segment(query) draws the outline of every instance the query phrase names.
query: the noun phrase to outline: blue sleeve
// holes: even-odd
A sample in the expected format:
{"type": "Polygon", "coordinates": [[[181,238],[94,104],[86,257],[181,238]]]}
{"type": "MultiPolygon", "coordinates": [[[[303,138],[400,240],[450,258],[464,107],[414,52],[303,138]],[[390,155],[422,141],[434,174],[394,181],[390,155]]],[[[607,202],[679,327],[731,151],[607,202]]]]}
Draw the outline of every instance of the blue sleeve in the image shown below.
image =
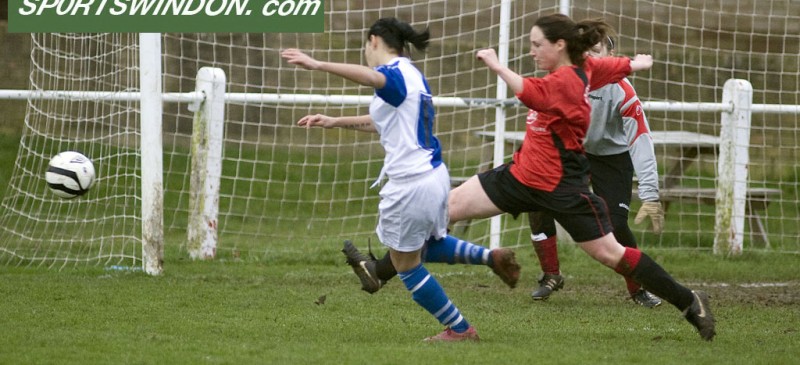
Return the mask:
{"type": "Polygon", "coordinates": [[[376,95],[392,106],[397,107],[406,99],[407,91],[404,78],[399,68],[390,66],[381,66],[375,69],[386,77],[386,83],[382,89],[376,89],[376,95]]]}

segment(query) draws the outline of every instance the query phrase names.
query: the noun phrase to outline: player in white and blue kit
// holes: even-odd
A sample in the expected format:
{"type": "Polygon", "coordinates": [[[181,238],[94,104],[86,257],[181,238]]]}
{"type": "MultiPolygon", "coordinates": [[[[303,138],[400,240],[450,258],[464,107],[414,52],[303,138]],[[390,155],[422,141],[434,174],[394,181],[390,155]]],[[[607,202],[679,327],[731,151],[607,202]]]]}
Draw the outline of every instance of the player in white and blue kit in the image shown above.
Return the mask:
{"type": "Polygon", "coordinates": [[[379,220],[376,232],[382,243],[389,248],[391,260],[405,286],[412,294],[412,299],[438,319],[446,328],[443,333],[424,339],[428,341],[448,341],[479,340],[478,334],[449,299],[440,285],[421,263],[421,251],[427,240],[440,240],[446,236],[448,220],[447,204],[450,187],[449,173],[441,157],[441,148],[432,130],[435,116],[430,89],[424,77],[403,54],[410,44],[420,51],[428,46],[429,31],[417,32],[408,24],[393,18],[381,18],[370,28],[365,46],[365,57],[369,66],[318,61],[295,49],[286,49],[281,56],[290,63],[311,70],[325,71],[375,89],[375,95],[370,105],[368,115],[352,117],[332,117],[318,114],[305,116],[298,121],[299,126],[329,128],[338,127],[378,133],[386,154],[383,167],[376,183],[388,176],[388,181],[380,190],[379,220]]]}

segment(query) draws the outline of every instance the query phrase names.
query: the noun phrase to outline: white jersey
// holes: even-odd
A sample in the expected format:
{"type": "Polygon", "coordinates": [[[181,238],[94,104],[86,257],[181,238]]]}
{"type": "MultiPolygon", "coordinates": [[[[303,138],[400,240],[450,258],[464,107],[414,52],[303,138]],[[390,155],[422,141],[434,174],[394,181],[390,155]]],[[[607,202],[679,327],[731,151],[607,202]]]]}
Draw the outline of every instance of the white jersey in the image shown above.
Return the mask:
{"type": "Polygon", "coordinates": [[[584,144],[586,153],[598,156],[612,155],[629,152],[638,180],[638,186],[639,196],[642,201],[655,201],[659,199],[658,192],[658,174],[654,148],[648,124],[642,109],[641,103],[632,86],[626,78],[617,83],[607,85],[599,89],[590,92],[589,97],[592,104],[591,120],[584,144]]]}
{"type": "Polygon", "coordinates": [[[385,173],[390,179],[405,178],[431,171],[442,163],[440,143],[433,134],[433,124],[435,115],[429,86],[420,71],[412,65],[408,58],[396,57],[387,64],[376,67],[375,70],[385,75],[386,83],[383,88],[375,90],[375,95],[369,107],[369,113],[380,136],[380,142],[385,150],[384,166],[381,172],[381,178],[385,173]]]}
{"type": "Polygon", "coordinates": [[[438,239],[446,235],[448,219],[447,204],[450,187],[450,180],[447,168],[442,162],[440,144],[433,134],[435,114],[429,87],[422,73],[412,65],[409,59],[398,57],[385,64],[374,69],[386,76],[386,83],[383,88],[377,89],[370,105],[370,115],[380,136],[380,141],[386,153],[379,181],[387,174],[390,181],[380,190],[379,219],[376,233],[383,244],[397,251],[409,252],[421,249],[428,238],[432,236],[438,239]]]}

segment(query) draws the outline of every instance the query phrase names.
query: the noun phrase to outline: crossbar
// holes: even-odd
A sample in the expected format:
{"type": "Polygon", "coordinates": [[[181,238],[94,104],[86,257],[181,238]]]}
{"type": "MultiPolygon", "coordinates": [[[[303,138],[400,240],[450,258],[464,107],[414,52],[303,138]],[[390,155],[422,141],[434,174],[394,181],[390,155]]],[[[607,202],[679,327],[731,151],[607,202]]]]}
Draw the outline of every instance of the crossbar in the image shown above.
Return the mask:
{"type": "MultiPolygon", "coordinates": [[[[230,93],[225,98],[226,102],[243,103],[276,104],[330,104],[353,105],[368,105],[372,99],[373,95],[324,95],[320,94],[230,93]]],[[[101,100],[138,102],[141,97],[140,92],[112,92],[102,91],[98,92],[84,91],[54,90],[21,90],[5,89],[0,91],[0,99],[13,100],[39,99],[44,100],[101,100]]],[[[713,103],[666,102],[660,101],[646,101],[641,104],[646,111],[687,111],[710,112],[728,112],[732,110],[732,104],[713,103]]],[[[524,107],[517,99],[473,98],[448,97],[433,97],[433,103],[438,106],[467,107],[524,107]]],[[[751,112],[756,113],[779,114],[800,114],[800,105],[766,104],[752,104],[751,112]]],[[[173,93],[167,92],[162,94],[163,101],[172,103],[197,102],[204,100],[204,95],[200,92],[173,93]]]]}

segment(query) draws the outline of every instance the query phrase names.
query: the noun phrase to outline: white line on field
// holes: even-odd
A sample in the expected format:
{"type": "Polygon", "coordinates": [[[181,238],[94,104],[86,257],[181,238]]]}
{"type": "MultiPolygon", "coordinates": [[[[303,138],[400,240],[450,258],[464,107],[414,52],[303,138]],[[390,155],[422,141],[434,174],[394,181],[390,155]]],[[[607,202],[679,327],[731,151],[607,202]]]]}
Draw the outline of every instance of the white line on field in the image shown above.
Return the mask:
{"type": "Polygon", "coordinates": [[[745,288],[756,288],[779,287],[783,287],[796,286],[800,284],[800,283],[796,282],[786,282],[780,283],[747,283],[739,284],[717,283],[702,283],[686,284],[689,286],[721,287],[728,287],[735,286],[745,288]]]}

